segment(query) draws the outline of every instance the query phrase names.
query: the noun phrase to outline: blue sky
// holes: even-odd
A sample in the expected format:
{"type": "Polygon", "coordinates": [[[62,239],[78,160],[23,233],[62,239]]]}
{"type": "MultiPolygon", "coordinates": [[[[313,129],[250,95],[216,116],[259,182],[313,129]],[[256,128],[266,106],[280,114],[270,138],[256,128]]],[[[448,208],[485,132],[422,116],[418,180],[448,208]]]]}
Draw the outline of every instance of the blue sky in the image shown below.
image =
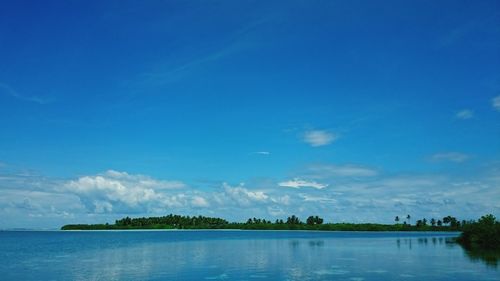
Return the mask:
{"type": "Polygon", "coordinates": [[[220,216],[235,221],[250,217],[283,218],[290,215],[320,215],[328,221],[392,222],[395,215],[425,218],[453,215],[466,220],[490,213],[500,216],[500,14],[499,1],[387,1],[382,4],[371,1],[75,1],[16,1],[4,4],[0,12],[0,190],[0,228],[28,227],[54,228],[66,223],[111,221],[124,216],[161,215],[171,213],[220,216]]]}

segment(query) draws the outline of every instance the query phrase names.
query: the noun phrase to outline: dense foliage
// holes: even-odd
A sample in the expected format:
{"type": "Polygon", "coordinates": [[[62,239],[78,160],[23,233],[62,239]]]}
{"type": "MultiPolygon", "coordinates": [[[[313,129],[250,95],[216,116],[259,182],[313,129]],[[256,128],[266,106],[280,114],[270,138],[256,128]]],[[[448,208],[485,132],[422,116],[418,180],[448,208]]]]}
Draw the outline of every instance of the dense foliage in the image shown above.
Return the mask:
{"type": "Polygon", "coordinates": [[[163,225],[167,225],[173,228],[188,228],[193,227],[197,228],[201,227],[206,228],[212,228],[227,224],[229,223],[225,220],[220,218],[216,218],[200,216],[184,216],[169,214],[171,215],[160,217],[136,218],[132,218],[127,217],[123,219],[115,221],[115,225],[120,226],[126,226],[137,227],[141,228],[145,226],[163,225]]]}
{"type": "Polygon", "coordinates": [[[217,229],[229,224],[226,220],[220,218],[216,218],[200,216],[183,216],[171,214],[163,217],[133,218],[127,217],[115,221],[115,224],[102,224],[84,225],[80,224],[72,225],[66,225],[61,228],[64,230],[90,230],[94,229],[98,230],[111,229],[217,229]]]}
{"type": "Polygon", "coordinates": [[[324,220],[318,216],[309,216],[304,224],[297,216],[293,215],[285,219],[276,219],[273,223],[269,220],[258,218],[249,218],[245,223],[229,222],[224,219],[200,216],[183,216],[171,214],[163,217],[133,218],[127,217],[115,221],[115,224],[94,224],[90,225],[82,224],[66,225],[61,228],[64,230],[92,230],[135,229],[233,229],[256,230],[311,230],[334,231],[453,231],[460,230],[463,225],[468,225],[465,221],[460,222],[449,215],[441,220],[430,219],[431,224],[428,224],[426,219],[418,220],[414,226],[410,224],[410,216],[408,215],[403,223],[399,223],[399,217],[396,217],[396,224],[389,225],[385,224],[362,223],[358,224],[350,223],[324,223],[324,220]]]}
{"type": "Polygon", "coordinates": [[[500,249],[500,222],[496,220],[494,215],[490,214],[481,217],[477,222],[473,222],[468,224],[463,227],[461,235],[458,240],[461,244],[468,248],[496,249],[500,249]]]}

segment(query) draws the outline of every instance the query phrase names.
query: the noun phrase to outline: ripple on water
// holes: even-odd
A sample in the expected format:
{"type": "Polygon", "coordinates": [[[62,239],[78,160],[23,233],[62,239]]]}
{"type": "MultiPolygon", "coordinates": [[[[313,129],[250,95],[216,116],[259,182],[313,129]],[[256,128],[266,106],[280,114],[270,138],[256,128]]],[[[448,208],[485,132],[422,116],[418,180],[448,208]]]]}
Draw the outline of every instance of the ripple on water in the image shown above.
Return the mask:
{"type": "Polygon", "coordinates": [[[337,260],[350,261],[355,261],[358,259],[354,258],[343,258],[339,257],[338,259],[337,257],[337,260]]]}
{"type": "Polygon", "coordinates": [[[257,279],[264,279],[268,277],[267,275],[261,274],[253,274],[249,276],[250,278],[257,279]]]}
{"type": "Polygon", "coordinates": [[[204,278],[207,280],[224,280],[228,279],[228,275],[224,273],[216,276],[210,276],[204,278]]]}
{"type": "Polygon", "coordinates": [[[323,269],[319,270],[313,272],[317,275],[344,275],[349,273],[349,271],[340,269],[323,269]]]}
{"type": "Polygon", "coordinates": [[[370,273],[374,273],[381,274],[386,273],[389,271],[382,269],[375,269],[377,270],[372,270],[366,271],[370,273]]]}

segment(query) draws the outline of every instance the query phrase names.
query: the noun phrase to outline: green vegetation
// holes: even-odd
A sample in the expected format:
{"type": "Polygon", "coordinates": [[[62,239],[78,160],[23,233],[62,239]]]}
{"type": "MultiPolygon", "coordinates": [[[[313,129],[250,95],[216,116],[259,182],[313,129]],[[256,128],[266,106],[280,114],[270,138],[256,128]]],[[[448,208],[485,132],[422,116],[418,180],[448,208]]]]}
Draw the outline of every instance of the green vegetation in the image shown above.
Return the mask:
{"type": "Polygon", "coordinates": [[[495,216],[490,214],[481,217],[477,222],[472,222],[467,224],[462,227],[462,233],[458,240],[459,243],[469,250],[484,249],[489,249],[500,250],[500,222],[496,220],[495,216]]]}
{"type": "Polygon", "coordinates": [[[274,223],[269,220],[257,218],[249,218],[245,223],[233,222],[229,222],[224,219],[200,216],[183,216],[171,214],[163,217],[135,218],[126,217],[120,220],[116,220],[114,224],[76,224],[66,225],[61,228],[63,230],[108,230],[131,229],[231,229],[254,230],[308,230],[331,231],[460,231],[467,222],[460,223],[456,218],[449,216],[443,218],[444,225],[440,220],[431,219],[429,225],[426,218],[417,221],[415,225],[410,224],[410,215],[405,216],[407,220],[400,224],[400,217],[396,216],[396,224],[352,223],[324,223],[324,220],[318,216],[309,216],[304,224],[297,216],[293,215],[289,217],[285,220],[281,219],[276,219],[274,223]]]}
{"type": "Polygon", "coordinates": [[[225,219],[215,218],[200,216],[183,216],[170,214],[170,215],[161,217],[135,218],[126,217],[115,221],[115,224],[93,224],[89,225],[83,224],[66,225],[62,227],[62,230],[105,230],[128,229],[219,229],[229,224],[225,219]]]}

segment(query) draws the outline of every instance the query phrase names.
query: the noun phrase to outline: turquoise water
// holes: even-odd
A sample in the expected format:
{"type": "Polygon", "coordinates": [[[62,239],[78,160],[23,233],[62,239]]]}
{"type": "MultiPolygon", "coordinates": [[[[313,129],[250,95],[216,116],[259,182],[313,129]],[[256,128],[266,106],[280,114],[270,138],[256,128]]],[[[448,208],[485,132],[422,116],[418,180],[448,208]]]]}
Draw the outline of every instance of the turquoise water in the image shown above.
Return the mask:
{"type": "Polygon", "coordinates": [[[480,258],[472,258],[459,246],[446,241],[457,233],[359,232],[242,231],[67,231],[5,231],[0,233],[0,280],[346,280],[350,281],[379,280],[500,280],[500,273],[494,261],[485,262],[480,258]]]}

